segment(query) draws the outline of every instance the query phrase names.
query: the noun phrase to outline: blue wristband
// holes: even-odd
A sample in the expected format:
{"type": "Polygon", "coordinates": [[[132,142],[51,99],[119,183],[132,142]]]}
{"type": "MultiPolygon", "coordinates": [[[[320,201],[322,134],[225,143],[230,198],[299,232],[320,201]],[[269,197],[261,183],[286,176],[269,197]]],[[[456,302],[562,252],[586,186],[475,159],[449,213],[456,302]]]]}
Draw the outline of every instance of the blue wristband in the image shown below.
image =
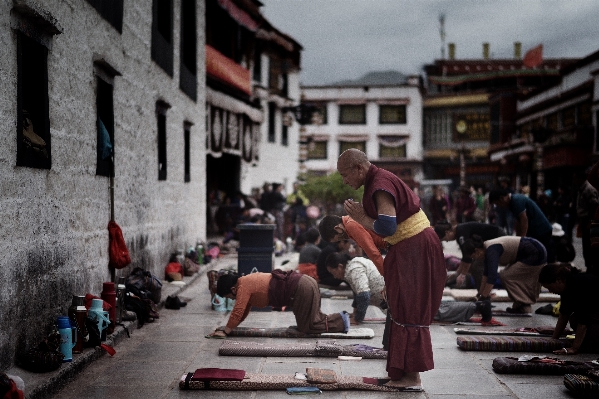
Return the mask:
{"type": "Polygon", "coordinates": [[[396,232],[397,226],[396,217],[394,216],[383,215],[379,214],[377,220],[375,220],[373,227],[375,232],[380,235],[385,237],[392,236],[396,232]]]}

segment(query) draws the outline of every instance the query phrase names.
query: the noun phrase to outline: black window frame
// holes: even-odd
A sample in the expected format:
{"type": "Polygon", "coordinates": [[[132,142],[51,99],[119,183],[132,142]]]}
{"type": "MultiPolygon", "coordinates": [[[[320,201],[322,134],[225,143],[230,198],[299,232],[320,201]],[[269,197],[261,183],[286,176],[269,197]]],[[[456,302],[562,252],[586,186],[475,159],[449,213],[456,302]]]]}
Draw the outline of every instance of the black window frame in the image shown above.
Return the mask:
{"type": "Polygon", "coordinates": [[[157,128],[157,142],[158,180],[163,181],[167,180],[167,112],[170,107],[169,104],[159,99],[156,104],[157,128]]]}
{"type": "Polygon", "coordinates": [[[153,0],[152,7],[153,12],[152,17],[151,52],[151,58],[171,77],[173,77],[173,39],[174,35],[173,18],[173,0],[153,0]]]}
{"type": "Polygon", "coordinates": [[[341,125],[363,125],[367,124],[366,105],[367,104],[339,104],[339,111],[338,124],[341,125]],[[363,111],[363,121],[350,122],[346,122],[342,120],[343,116],[343,108],[353,107],[356,108],[360,107],[363,111]]]}
{"type": "Polygon", "coordinates": [[[276,141],[276,103],[274,102],[269,102],[268,105],[268,142],[271,143],[275,143],[276,141]]]}
{"type": "Polygon", "coordinates": [[[401,124],[407,124],[407,108],[406,104],[379,104],[379,125],[401,124]],[[385,108],[399,108],[403,110],[403,120],[389,122],[385,121],[383,121],[383,109],[385,108]]]}
{"type": "Polygon", "coordinates": [[[356,148],[365,153],[366,153],[367,146],[367,142],[366,140],[362,141],[346,141],[340,140],[339,143],[339,155],[340,155],[346,150],[352,148],[356,148]],[[363,148],[358,147],[354,146],[356,144],[363,144],[363,148]]]}
{"type": "Polygon", "coordinates": [[[114,90],[113,82],[109,82],[108,79],[104,79],[97,74],[96,101],[96,129],[97,133],[96,156],[96,176],[110,177],[114,175],[114,105],[114,100],[113,96],[114,90]],[[102,132],[100,128],[100,120],[108,133],[112,147],[112,153],[110,157],[106,159],[102,159],[102,132]]]}
{"type": "Polygon", "coordinates": [[[186,121],[184,123],[184,182],[187,183],[191,181],[191,176],[190,172],[191,164],[191,153],[190,148],[191,142],[190,144],[191,134],[191,127],[194,125],[190,122],[186,121]]]}
{"type": "Polygon", "coordinates": [[[195,102],[197,99],[197,29],[196,6],[196,0],[181,0],[181,15],[180,66],[180,81],[179,86],[181,90],[195,102]]]}
{"type": "Polygon", "coordinates": [[[120,33],[118,34],[122,34],[123,12],[123,8],[124,0],[86,0],[102,17],[104,19],[120,33]]]}
{"type": "Polygon", "coordinates": [[[307,151],[306,156],[307,160],[324,160],[328,159],[328,141],[326,140],[320,140],[316,141],[310,140],[308,144],[307,145],[307,151]],[[315,156],[314,154],[314,150],[317,146],[321,146],[324,145],[324,147],[323,156],[315,156]]]}
{"type": "Polygon", "coordinates": [[[51,141],[49,113],[48,78],[48,48],[22,32],[17,32],[17,38],[17,149],[16,166],[28,167],[40,169],[51,169],[52,164],[51,149],[51,141]],[[22,131],[29,125],[24,121],[25,117],[30,121],[35,134],[45,142],[45,146],[36,149],[34,145],[28,145],[31,141],[26,138],[22,131]]]}
{"type": "Polygon", "coordinates": [[[289,127],[284,123],[282,124],[281,137],[281,145],[286,146],[288,146],[289,142],[289,127]]]}
{"type": "Polygon", "coordinates": [[[393,147],[387,146],[382,143],[379,142],[379,159],[405,159],[407,156],[407,144],[405,143],[397,147],[393,147]],[[399,155],[393,155],[389,156],[387,155],[383,155],[383,152],[384,148],[402,148],[403,150],[403,156],[399,155]]]}

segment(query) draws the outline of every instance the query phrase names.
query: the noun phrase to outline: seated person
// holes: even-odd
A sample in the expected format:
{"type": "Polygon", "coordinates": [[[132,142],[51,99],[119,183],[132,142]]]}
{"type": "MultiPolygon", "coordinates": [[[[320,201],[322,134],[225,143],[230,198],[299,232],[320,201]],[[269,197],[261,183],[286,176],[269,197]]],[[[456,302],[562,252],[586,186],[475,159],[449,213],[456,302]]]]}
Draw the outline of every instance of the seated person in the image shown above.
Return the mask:
{"type": "MultiPolygon", "coordinates": [[[[379,306],[384,311],[387,307],[386,302],[383,297],[384,285],[384,279],[370,260],[360,257],[351,258],[348,254],[340,253],[333,253],[327,257],[327,269],[337,278],[343,278],[351,287],[355,294],[355,298],[352,306],[354,310],[350,317],[351,324],[356,325],[363,321],[369,305],[379,306]]],[[[443,301],[434,318],[435,321],[452,322],[468,321],[476,311],[481,312],[483,325],[492,321],[492,310],[490,301],[466,302],[443,301]]]]}
{"type": "Polygon", "coordinates": [[[453,226],[447,220],[443,220],[436,223],[434,229],[436,233],[441,241],[456,241],[462,253],[462,259],[455,273],[448,273],[447,280],[448,285],[456,282],[459,287],[463,287],[468,273],[472,276],[474,288],[478,288],[481,284],[484,265],[481,261],[475,261],[464,253],[463,247],[464,243],[474,235],[480,236],[484,241],[500,237],[506,235],[505,230],[499,226],[477,222],[469,222],[458,224],[453,226]]]}
{"type": "Polygon", "coordinates": [[[490,294],[498,275],[509,296],[513,301],[513,306],[506,309],[510,313],[526,314],[532,312],[532,304],[536,303],[540,290],[538,278],[540,271],[547,261],[547,253],[545,247],[537,240],[531,237],[505,236],[485,241],[479,236],[475,235],[465,242],[463,252],[474,260],[482,260],[485,264],[481,283],[477,296],[480,300],[491,299],[490,294]],[[498,274],[499,265],[507,266],[498,274]]]}
{"type": "Polygon", "coordinates": [[[321,251],[318,245],[320,242],[320,232],[315,228],[311,228],[303,234],[306,242],[306,243],[299,252],[299,257],[298,272],[308,275],[315,279],[318,283],[318,277],[316,264],[321,251]]]}
{"type": "Polygon", "coordinates": [[[599,276],[584,273],[567,263],[555,263],[544,266],[541,270],[538,279],[539,283],[553,293],[560,295],[560,314],[552,338],[559,339],[569,322],[571,327],[575,332],[575,338],[571,347],[555,350],[553,354],[575,354],[585,351],[596,352],[599,347],[599,314],[597,290],[599,286],[599,276]]]}
{"type": "Polygon", "coordinates": [[[349,315],[345,312],[326,315],[320,311],[321,300],[319,288],[317,283],[313,278],[292,271],[286,272],[275,270],[270,273],[254,273],[240,277],[229,274],[222,275],[217,281],[217,294],[222,297],[237,300],[224,330],[218,330],[209,335],[216,337],[225,337],[245,319],[253,306],[259,308],[269,306],[278,307],[287,306],[292,307],[298,330],[304,333],[347,332],[349,328],[349,315]]]}
{"type": "Polygon", "coordinates": [[[383,238],[372,231],[367,230],[361,225],[348,216],[326,215],[319,224],[320,233],[323,239],[329,242],[336,242],[343,240],[351,239],[355,241],[358,246],[365,252],[367,256],[375,265],[381,275],[384,275],[383,266],[383,258],[380,249],[386,249],[388,245],[383,238]]]}

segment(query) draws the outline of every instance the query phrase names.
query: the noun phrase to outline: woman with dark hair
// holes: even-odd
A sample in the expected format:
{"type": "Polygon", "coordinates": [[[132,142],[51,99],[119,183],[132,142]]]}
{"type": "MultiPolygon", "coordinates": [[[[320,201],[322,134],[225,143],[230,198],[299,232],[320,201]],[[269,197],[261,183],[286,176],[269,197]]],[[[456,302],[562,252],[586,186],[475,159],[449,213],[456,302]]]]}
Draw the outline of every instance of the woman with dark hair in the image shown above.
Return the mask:
{"type": "Polygon", "coordinates": [[[560,295],[560,314],[552,338],[559,338],[569,322],[571,327],[575,332],[575,339],[571,347],[555,350],[554,354],[575,354],[583,350],[587,351],[591,350],[596,351],[599,347],[599,295],[596,290],[599,285],[599,277],[586,273],[581,273],[580,270],[567,263],[555,263],[543,267],[538,278],[539,283],[553,293],[560,295]]]}
{"type": "Polygon", "coordinates": [[[287,306],[292,307],[298,330],[304,333],[347,332],[350,324],[349,315],[345,312],[336,313],[327,315],[320,311],[321,299],[317,282],[311,277],[297,273],[293,271],[286,272],[276,269],[270,273],[254,273],[240,277],[229,274],[224,274],[218,279],[216,292],[219,296],[237,300],[224,330],[218,330],[211,334],[212,337],[224,338],[247,317],[252,307],[262,308],[267,306],[280,307],[287,306]]]}
{"type": "Polygon", "coordinates": [[[463,252],[475,260],[480,260],[484,262],[484,267],[482,280],[477,297],[480,300],[490,299],[490,294],[498,275],[510,298],[514,301],[512,306],[506,309],[508,313],[523,314],[532,313],[532,304],[536,303],[540,290],[538,279],[540,271],[547,261],[547,253],[545,247],[537,240],[529,237],[505,236],[485,241],[479,236],[475,235],[464,244],[463,252]],[[504,269],[498,274],[499,265],[505,265],[504,269]]]}

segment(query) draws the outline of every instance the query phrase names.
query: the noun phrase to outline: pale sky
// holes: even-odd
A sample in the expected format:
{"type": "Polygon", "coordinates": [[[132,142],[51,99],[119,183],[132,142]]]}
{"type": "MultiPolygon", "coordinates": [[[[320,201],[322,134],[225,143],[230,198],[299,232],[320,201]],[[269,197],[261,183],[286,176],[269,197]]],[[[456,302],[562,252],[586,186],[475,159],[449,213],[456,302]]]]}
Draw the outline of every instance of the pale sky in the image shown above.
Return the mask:
{"type": "Polygon", "coordinates": [[[445,54],[447,58],[447,44],[453,42],[456,46],[456,59],[482,59],[482,42],[489,42],[491,58],[513,58],[513,42],[522,42],[522,56],[531,48],[543,43],[543,58],[557,58],[584,57],[599,50],[599,0],[261,0],[264,5],[261,9],[264,16],[279,30],[291,36],[303,46],[300,81],[307,86],[331,83],[346,79],[356,79],[371,71],[395,70],[407,74],[421,74],[422,66],[441,58],[441,46],[439,15],[445,13],[445,54]]]}

